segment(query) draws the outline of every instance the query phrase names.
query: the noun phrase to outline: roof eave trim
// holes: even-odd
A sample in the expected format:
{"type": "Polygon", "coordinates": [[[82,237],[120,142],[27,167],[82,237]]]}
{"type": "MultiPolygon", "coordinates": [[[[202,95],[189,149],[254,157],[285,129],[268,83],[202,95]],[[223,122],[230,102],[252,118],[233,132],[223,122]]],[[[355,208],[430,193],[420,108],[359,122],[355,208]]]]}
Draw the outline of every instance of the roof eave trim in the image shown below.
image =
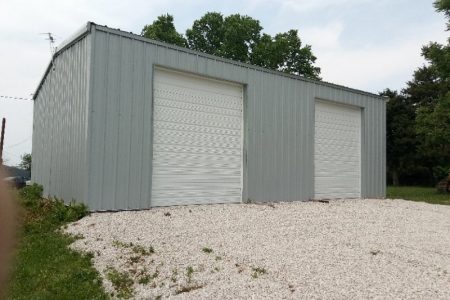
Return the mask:
{"type": "Polygon", "coordinates": [[[54,62],[57,57],[58,56],[67,49],[69,48],[90,33],[94,23],[90,22],[86,22],[88,23],[81,28],[77,32],[67,39],[66,39],[57,47],[55,52],[52,57],[35,91],[31,99],[36,100],[37,97],[45,81],[47,76],[51,70],[54,62]]]}

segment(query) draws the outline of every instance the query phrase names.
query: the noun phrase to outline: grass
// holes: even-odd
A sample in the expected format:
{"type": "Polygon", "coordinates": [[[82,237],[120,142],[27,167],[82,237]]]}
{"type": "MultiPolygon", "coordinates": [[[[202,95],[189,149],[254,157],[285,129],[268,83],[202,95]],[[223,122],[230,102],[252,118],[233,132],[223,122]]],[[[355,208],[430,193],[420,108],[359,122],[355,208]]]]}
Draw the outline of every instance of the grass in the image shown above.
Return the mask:
{"type": "Polygon", "coordinates": [[[201,249],[203,250],[202,251],[205,253],[209,254],[213,252],[213,250],[211,248],[205,247],[201,249]]]}
{"type": "Polygon", "coordinates": [[[148,256],[155,253],[155,251],[153,247],[151,246],[147,249],[140,245],[137,245],[132,248],[133,252],[141,255],[148,256]]]}
{"type": "Polygon", "coordinates": [[[186,269],[186,275],[188,279],[188,281],[187,279],[188,283],[190,283],[194,272],[194,270],[192,266],[188,266],[186,269]]]}
{"type": "Polygon", "coordinates": [[[450,205],[450,194],[440,193],[433,187],[428,187],[406,186],[389,186],[387,189],[387,193],[386,197],[393,199],[402,199],[429,203],[433,204],[450,205]]]}
{"type": "Polygon", "coordinates": [[[91,265],[92,254],[83,255],[67,248],[76,238],[62,233],[57,229],[69,222],[75,221],[86,215],[87,211],[85,205],[64,205],[61,201],[41,199],[42,187],[35,185],[20,190],[19,201],[22,208],[21,215],[22,224],[20,237],[8,294],[8,299],[109,299],[102,286],[101,278],[98,273],[91,265]]]}
{"type": "Polygon", "coordinates": [[[252,270],[253,271],[252,276],[253,278],[257,278],[261,275],[267,274],[267,270],[265,268],[257,267],[253,267],[252,270]]]}
{"type": "Polygon", "coordinates": [[[106,276],[111,282],[119,298],[123,298],[127,299],[132,297],[133,295],[133,281],[129,275],[125,272],[120,272],[113,268],[114,267],[109,267],[106,271],[106,276]]]}

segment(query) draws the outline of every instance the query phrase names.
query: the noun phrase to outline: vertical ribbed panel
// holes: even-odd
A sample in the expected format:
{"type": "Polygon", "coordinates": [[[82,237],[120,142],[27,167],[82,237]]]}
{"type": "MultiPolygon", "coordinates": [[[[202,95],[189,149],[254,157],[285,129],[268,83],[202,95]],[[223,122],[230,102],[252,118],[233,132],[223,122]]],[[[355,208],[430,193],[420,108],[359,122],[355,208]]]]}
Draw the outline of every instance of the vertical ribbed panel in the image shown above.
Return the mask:
{"type": "Polygon", "coordinates": [[[54,68],[49,71],[37,96],[34,103],[33,146],[32,154],[33,158],[32,175],[32,181],[44,186],[44,195],[57,197],[69,201],[74,200],[87,202],[86,188],[85,184],[87,175],[86,164],[87,156],[86,152],[87,108],[91,38],[87,36],[65,50],[55,58],[54,68]]]}
{"type": "Polygon", "coordinates": [[[69,201],[73,199],[86,202],[92,210],[109,210],[146,208],[151,207],[153,139],[153,81],[154,67],[159,66],[243,84],[245,88],[244,97],[244,194],[250,201],[285,201],[306,200],[314,196],[314,104],[317,99],[357,106],[362,109],[361,164],[361,193],[363,197],[385,197],[385,180],[386,142],[385,137],[386,103],[378,98],[360,92],[285,76],[251,66],[232,62],[182,49],[147,41],[133,35],[99,26],[93,26],[95,33],[75,42],[56,56],[55,67],[45,77],[34,104],[33,159],[32,180],[45,186],[44,193],[69,201]]]}

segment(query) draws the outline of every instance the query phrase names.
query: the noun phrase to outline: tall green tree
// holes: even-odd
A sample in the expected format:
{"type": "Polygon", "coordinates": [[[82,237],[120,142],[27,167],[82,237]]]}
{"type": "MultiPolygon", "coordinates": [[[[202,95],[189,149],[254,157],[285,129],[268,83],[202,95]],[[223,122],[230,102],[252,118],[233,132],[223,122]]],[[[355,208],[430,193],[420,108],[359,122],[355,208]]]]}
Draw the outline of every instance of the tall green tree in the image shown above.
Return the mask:
{"type": "Polygon", "coordinates": [[[24,170],[31,171],[32,159],[32,158],[31,154],[25,154],[21,156],[21,162],[19,163],[19,167],[24,170]]]}
{"type": "Polygon", "coordinates": [[[167,15],[162,15],[157,18],[152,24],[144,26],[143,31],[142,29],[141,35],[147,38],[169,43],[174,44],[178,46],[186,46],[186,41],[184,37],[176,31],[173,21],[174,20],[172,15],[166,14],[167,15]]]}
{"type": "Polygon", "coordinates": [[[320,69],[314,65],[316,58],[312,52],[311,46],[307,45],[303,46],[297,30],[289,30],[288,32],[276,34],[273,38],[269,34],[264,34],[255,48],[252,54],[252,62],[257,65],[281,71],[292,74],[301,75],[312,78],[319,79],[320,69]]]}
{"type": "MultiPolygon", "coordinates": [[[[312,78],[319,79],[320,69],[315,64],[316,58],[312,52],[311,46],[302,44],[297,30],[290,30],[284,33],[279,33],[273,37],[262,32],[262,27],[259,21],[247,16],[236,14],[225,16],[217,12],[208,12],[199,19],[194,21],[192,27],[186,30],[185,46],[191,49],[215,55],[280,71],[312,78]]],[[[172,15],[161,16],[151,25],[147,25],[142,32],[144,36],[168,42],[174,40],[173,36],[185,38],[180,34],[175,32],[172,15]],[[167,32],[161,29],[161,23],[168,28],[167,32]]],[[[177,42],[182,40],[176,37],[177,42]]]]}
{"type": "MultiPolygon", "coordinates": [[[[433,42],[422,47],[422,55],[428,63],[414,71],[412,80],[408,81],[401,95],[394,95],[387,93],[390,99],[387,105],[387,137],[388,171],[395,182],[396,172],[400,179],[410,174],[417,178],[422,174],[427,173],[429,180],[423,178],[421,183],[436,182],[447,174],[450,170],[450,43],[444,45],[433,42]],[[403,147],[409,143],[410,147],[403,147]],[[412,134],[416,135],[414,141],[412,134]],[[413,166],[405,168],[406,165],[413,166]]],[[[434,2],[435,8],[446,15],[450,20],[450,0],[440,0],[434,2]]]]}
{"type": "MultiPolygon", "coordinates": [[[[426,184],[435,183],[446,175],[450,170],[450,45],[448,40],[447,44],[443,45],[433,42],[426,45],[422,48],[422,55],[428,63],[415,71],[411,80],[406,83],[406,87],[401,94],[388,90],[381,93],[389,98],[387,105],[387,164],[388,178],[391,178],[394,184],[426,184]]],[[[436,10],[444,13],[450,21],[450,0],[440,0],[433,2],[436,10]]]]}
{"type": "Polygon", "coordinates": [[[415,126],[415,109],[407,98],[396,91],[388,89],[379,94],[388,97],[386,108],[387,113],[386,128],[386,136],[387,166],[388,178],[391,178],[393,185],[400,185],[402,176],[414,174],[417,166],[415,162],[417,158],[415,149],[417,145],[415,126]]]}
{"type": "MultiPolygon", "coordinates": [[[[418,86],[426,87],[429,91],[427,105],[421,105],[417,108],[416,127],[420,143],[418,148],[419,152],[423,153],[428,162],[436,181],[450,172],[450,38],[445,46],[434,42],[427,45],[422,48],[422,56],[427,60],[428,65],[424,67],[431,74],[432,80],[420,82],[418,86]]],[[[437,10],[444,13],[448,20],[448,29],[450,29],[450,0],[440,0],[433,3],[437,10]]],[[[413,80],[417,82],[419,78],[415,75],[413,80]]],[[[408,86],[410,92],[411,85],[408,86]]],[[[414,96],[414,91],[411,95],[414,96]]]]}
{"type": "Polygon", "coordinates": [[[199,19],[194,21],[192,27],[186,31],[187,42],[189,47],[194,50],[200,51],[214,55],[223,56],[222,54],[225,34],[224,33],[224,19],[221,13],[213,12],[208,12],[203,16],[199,19]]]}

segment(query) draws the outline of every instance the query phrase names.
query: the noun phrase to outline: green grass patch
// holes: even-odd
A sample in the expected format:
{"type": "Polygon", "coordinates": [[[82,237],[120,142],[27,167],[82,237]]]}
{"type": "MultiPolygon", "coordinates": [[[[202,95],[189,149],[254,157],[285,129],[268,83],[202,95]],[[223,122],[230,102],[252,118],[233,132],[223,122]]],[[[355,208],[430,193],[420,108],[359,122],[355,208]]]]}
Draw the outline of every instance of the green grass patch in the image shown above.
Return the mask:
{"type": "Polygon", "coordinates": [[[429,203],[434,204],[450,205],[450,194],[442,193],[438,192],[436,188],[432,187],[403,186],[388,186],[387,189],[387,193],[386,197],[392,199],[402,199],[429,203]]]}
{"type": "Polygon", "coordinates": [[[42,188],[37,185],[23,188],[19,194],[19,202],[22,208],[21,215],[22,223],[21,232],[7,299],[109,299],[102,286],[101,279],[97,271],[93,268],[91,263],[92,255],[85,255],[71,250],[67,247],[76,239],[57,230],[66,223],[76,221],[87,214],[86,206],[78,204],[64,205],[63,201],[41,199],[42,188]]]}
{"type": "Polygon", "coordinates": [[[109,267],[106,271],[106,276],[111,282],[119,298],[123,298],[127,299],[132,297],[134,292],[133,289],[133,281],[127,272],[120,272],[115,269],[111,267],[109,267]]]}
{"type": "Polygon", "coordinates": [[[267,274],[267,270],[265,268],[257,267],[253,267],[252,270],[253,271],[252,276],[253,278],[257,278],[262,275],[267,274]]]}
{"type": "Polygon", "coordinates": [[[205,253],[209,254],[213,252],[213,249],[207,247],[204,247],[203,249],[202,247],[202,251],[205,253]]]}
{"type": "Polygon", "coordinates": [[[155,253],[155,251],[153,247],[151,246],[147,249],[140,245],[137,245],[132,248],[132,249],[134,253],[146,256],[148,256],[155,253]]]}

